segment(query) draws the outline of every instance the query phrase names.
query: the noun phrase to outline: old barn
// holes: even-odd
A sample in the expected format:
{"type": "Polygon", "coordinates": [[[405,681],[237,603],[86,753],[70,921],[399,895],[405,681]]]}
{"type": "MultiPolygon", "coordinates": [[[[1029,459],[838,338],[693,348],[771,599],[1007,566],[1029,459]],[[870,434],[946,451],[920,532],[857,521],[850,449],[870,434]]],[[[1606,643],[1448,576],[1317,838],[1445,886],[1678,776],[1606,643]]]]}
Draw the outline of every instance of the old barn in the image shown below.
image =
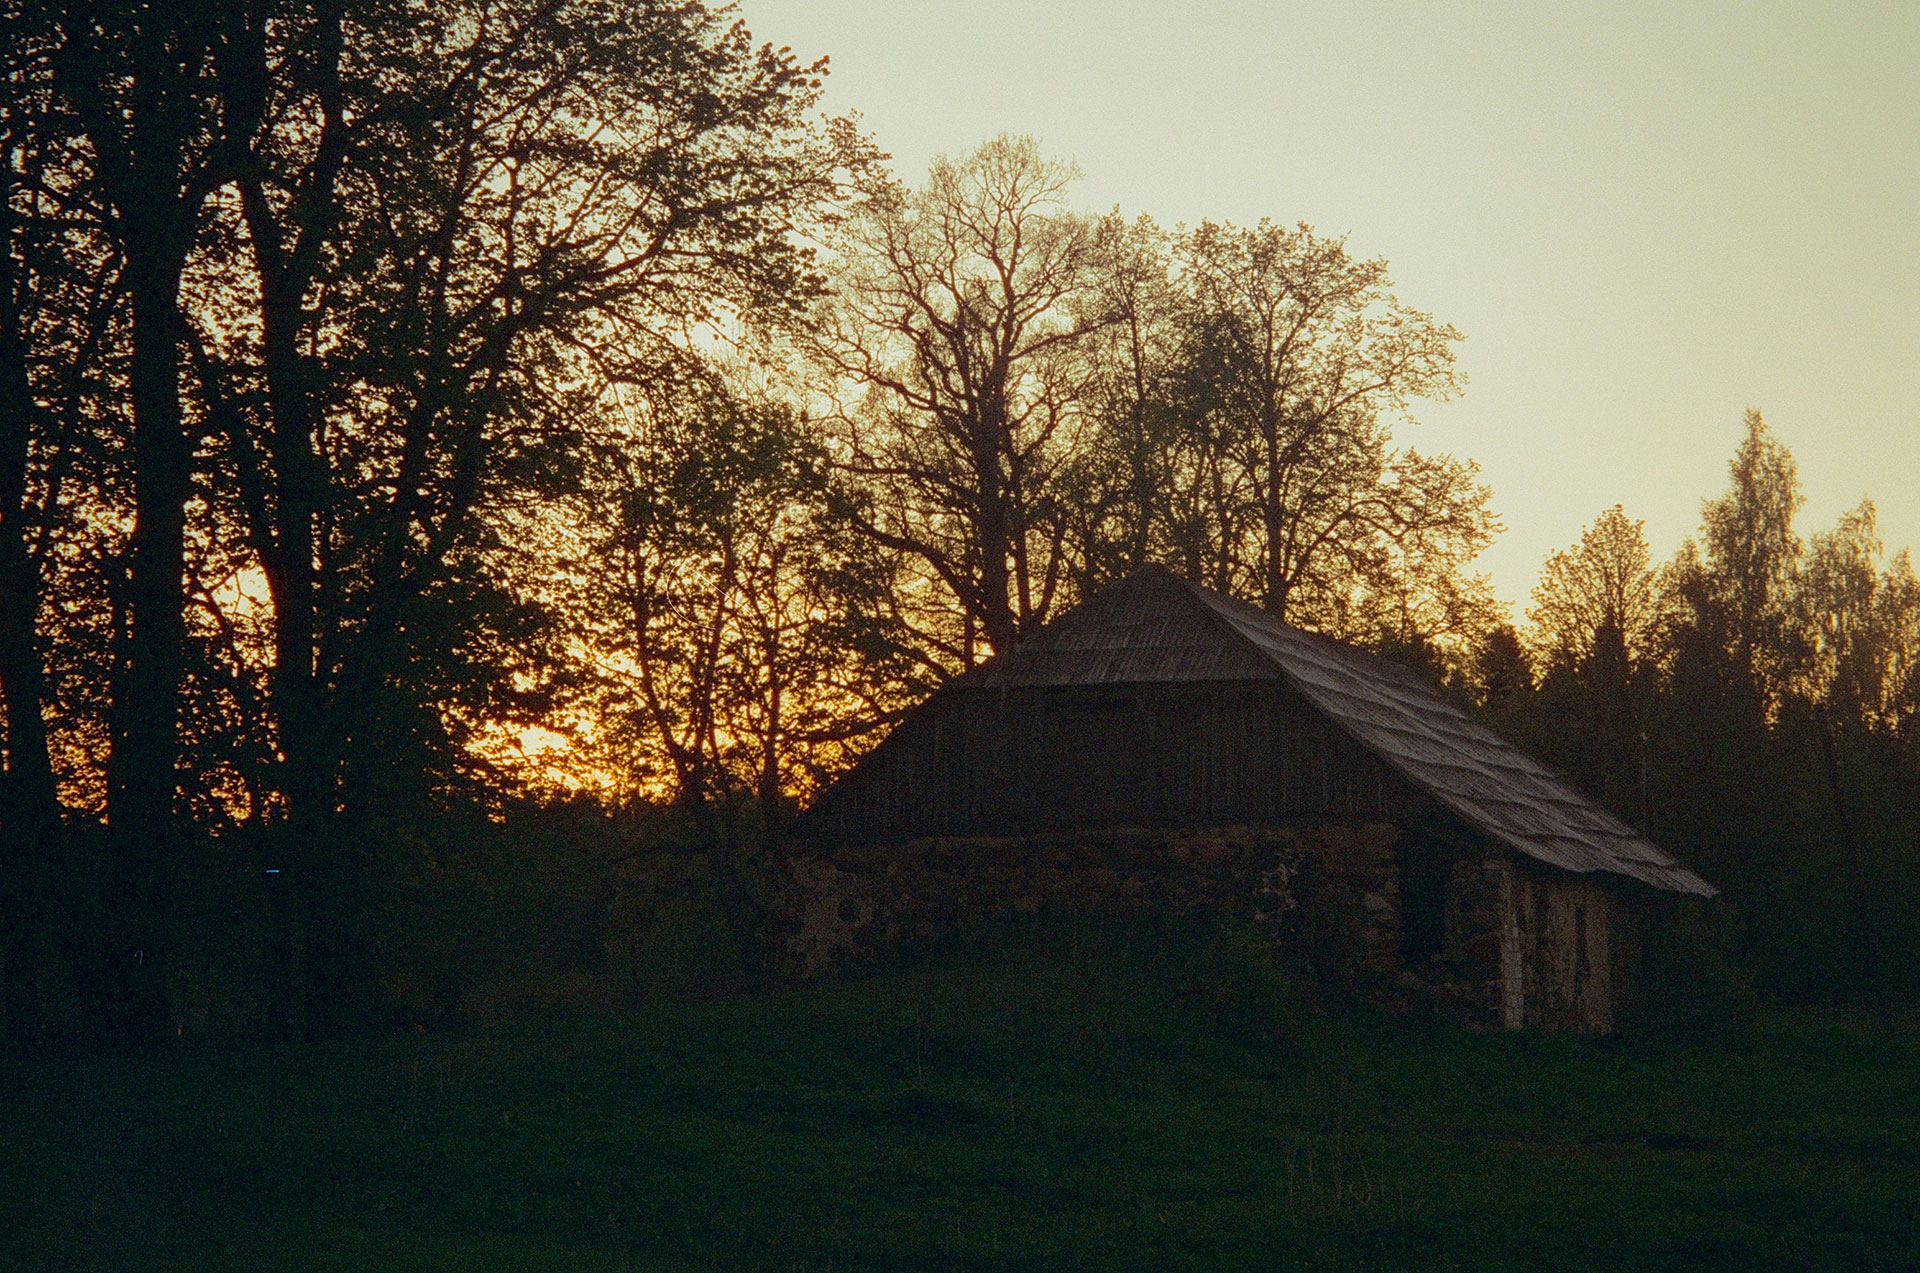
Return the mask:
{"type": "Polygon", "coordinates": [[[813,965],[858,946],[999,907],[1033,909],[1047,903],[1222,905],[1243,912],[1310,955],[1317,970],[1385,1003],[1434,998],[1488,1024],[1610,1030],[1635,993],[1639,924],[1659,893],[1712,895],[1710,885],[1406,669],[1150,567],[1104,589],[1015,648],[947,684],[816,802],[798,828],[807,852],[793,858],[786,942],[795,959],[813,965]]]}

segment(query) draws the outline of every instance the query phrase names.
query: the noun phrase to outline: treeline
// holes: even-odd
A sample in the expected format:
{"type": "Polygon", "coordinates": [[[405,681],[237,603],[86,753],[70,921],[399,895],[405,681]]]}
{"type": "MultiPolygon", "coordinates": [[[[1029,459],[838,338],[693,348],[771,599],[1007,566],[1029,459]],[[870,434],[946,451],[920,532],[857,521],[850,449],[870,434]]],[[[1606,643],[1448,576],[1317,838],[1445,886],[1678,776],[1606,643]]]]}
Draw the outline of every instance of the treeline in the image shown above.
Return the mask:
{"type": "Polygon", "coordinates": [[[1878,565],[1866,514],[1804,547],[1791,534],[1791,467],[1758,431],[1691,555],[1654,573],[1622,514],[1551,566],[1525,637],[1512,630],[1472,561],[1499,528],[1473,465],[1396,440],[1414,405],[1459,393],[1454,330],[1395,297],[1385,267],[1302,225],[1163,227],[1072,205],[1072,171],[1023,139],[997,139],[904,185],[852,123],[817,114],[822,74],[695,0],[8,5],[0,327],[0,850],[0,1030],[11,1045],[55,1038],[139,1044],[203,1029],[300,1036],[444,1014],[511,980],[596,986],[700,983],[656,972],[697,945],[735,971],[756,904],[752,846],[931,688],[1141,562],[1156,561],[1306,625],[1379,648],[1454,686],[1727,885],[1767,989],[1850,999],[1897,989],[1894,890],[1911,897],[1911,664],[1905,564],[1878,565]],[[606,938],[665,925],[679,935],[648,947],[606,938]],[[1846,960],[1844,932],[1875,943],[1875,961],[1846,960]],[[1623,598],[1588,596],[1597,570],[1623,598]]]}
{"type": "Polygon", "coordinates": [[[1495,724],[1535,750],[1724,889],[1716,911],[1738,969],[1768,996],[1795,1002],[1870,1005],[1884,1012],[1920,998],[1920,585],[1907,552],[1885,553],[1870,501],[1843,516],[1834,527],[1802,539],[1794,520],[1803,503],[1792,456],[1770,433],[1758,412],[1749,412],[1725,493],[1705,502],[1699,533],[1663,566],[1654,562],[1640,524],[1618,507],[1603,512],[1571,548],[1548,557],[1521,633],[1505,625],[1487,632],[1463,680],[1495,724]]]}

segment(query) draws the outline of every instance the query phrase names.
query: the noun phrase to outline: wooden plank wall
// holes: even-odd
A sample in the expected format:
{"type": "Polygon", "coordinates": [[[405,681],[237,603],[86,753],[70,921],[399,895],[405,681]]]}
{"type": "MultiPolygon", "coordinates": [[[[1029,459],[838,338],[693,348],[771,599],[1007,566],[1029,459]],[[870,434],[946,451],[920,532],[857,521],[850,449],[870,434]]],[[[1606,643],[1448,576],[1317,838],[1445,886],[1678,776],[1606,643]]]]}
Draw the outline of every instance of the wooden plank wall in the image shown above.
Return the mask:
{"type": "Polygon", "coordinates": [[[1235,683],[1052,687],[949,695],[902,725],[865,763],[824,796],[809,818],[808,838],[838,846],[948,835],[1025,835],[1047,830],[1123,826],[1195,826],[1308,819],[1406,822],[1432,813],[1431,802],[1310,706],[1281,681],[1235,683]]]}

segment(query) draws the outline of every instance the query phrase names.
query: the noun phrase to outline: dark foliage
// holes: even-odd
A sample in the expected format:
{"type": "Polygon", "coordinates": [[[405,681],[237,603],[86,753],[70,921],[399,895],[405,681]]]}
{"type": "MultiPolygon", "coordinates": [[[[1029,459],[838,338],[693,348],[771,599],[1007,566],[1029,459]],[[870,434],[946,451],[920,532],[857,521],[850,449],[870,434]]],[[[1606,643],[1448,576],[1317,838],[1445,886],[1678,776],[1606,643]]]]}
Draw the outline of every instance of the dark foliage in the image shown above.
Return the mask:
{"type": "Polygon", "coordinates": [[[1920,996],[1920,582],[1878,546],[1869,505],[1802,543],[1792,462],[1756,417],[1695,545],[1660,571],[1619,507],[1549,566],[1527,636],[1505,627],[1471,560],[1498,527],[1472,464],[1403,447],[1393,435],[1417,401],[1453,394],[1455,331],[1392,295],[1385,266],[1307,228],[1091,220],[1066,205],[1073,171],[1006,137],[901,187],[850,123],[816,117],[824,65],[756,44],[731,12],[694,0],[283,0],[165,5],[0,3],[0,489],[0,1039],[7,1048],[150,1045],[203,1033],[299,1038],[711,996],[754,985],[767,832],[943,679],[1022,637],[1098,584],[1149,560],[1382,652],[1446,685],[1725,889],[1722,907],[1677,922],[1661,962],[1690,1030],[1764,999],[1896,1009],[1920,996]]]}
{"type": "Polygon", "coordinates": [[[1792,528],[1800,498],[1792,458],[1754,413],[1731,467],[1729,490],[1705,505],[1700,545],[1689,542],[1665,569],[1653,569],[1638,527],[1616,508],[1601,516],[1576,548],[1551,559],[1534,603],[1532,659],[1497,630],[1481,646],[1476,675],[1482,708],[1497,726],[1560,768],[1724,890],[1709,910],[1680,914],[1665,935],[1666,976],[1697,1003],[1676,1010],[1700,1027],[1722,1013],[1737,1021],[1743,986],[1778,1002],[1872,1007],[1883,1016],[1920,1002],[1920,927],[1913,900],[1920,887],[1920,743],[1915,654],[1920,648],[1920,591],[1905,553],[1883,558],[1869,503],[1804,544],[1792,528]]]}

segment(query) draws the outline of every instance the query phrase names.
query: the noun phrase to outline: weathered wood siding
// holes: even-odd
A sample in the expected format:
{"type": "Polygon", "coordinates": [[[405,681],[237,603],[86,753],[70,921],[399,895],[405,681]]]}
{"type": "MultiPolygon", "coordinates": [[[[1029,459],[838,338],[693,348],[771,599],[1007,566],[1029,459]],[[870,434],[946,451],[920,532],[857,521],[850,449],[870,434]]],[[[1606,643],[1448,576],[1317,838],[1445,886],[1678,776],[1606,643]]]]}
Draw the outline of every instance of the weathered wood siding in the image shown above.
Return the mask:
{"type": "Polygon", "coordinates": [[[807,818],[805,837],[827,846],[852,846],[934,836],[1024,835],[1082,827],[1145,826],[1167,827],[1338,820],[1409,822],[1433,812],[1433,803],[1278,680],[1233,683],[1046,687],[950,694],[904,724],[853,774],[829,791],[807,818]]]}

